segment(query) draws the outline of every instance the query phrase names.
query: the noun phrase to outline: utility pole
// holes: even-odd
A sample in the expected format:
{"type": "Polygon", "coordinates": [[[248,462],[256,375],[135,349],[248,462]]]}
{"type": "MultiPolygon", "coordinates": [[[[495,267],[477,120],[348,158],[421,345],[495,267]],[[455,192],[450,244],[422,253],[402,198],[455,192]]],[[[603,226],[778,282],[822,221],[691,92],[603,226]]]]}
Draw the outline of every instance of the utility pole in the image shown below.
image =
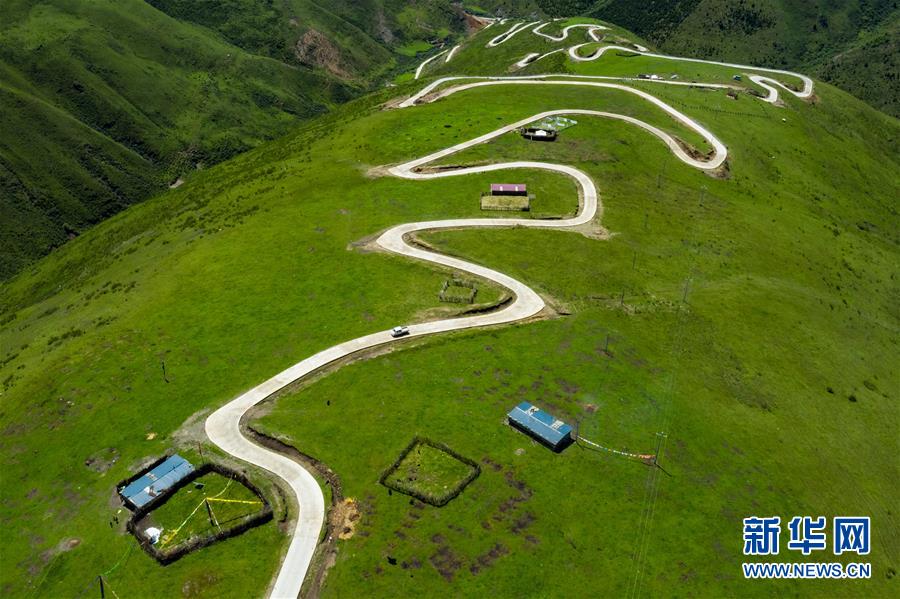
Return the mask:
{"type": "Polygon", "coordinates": [[[214,518],[211,508],[209,504],[208,498],[206,499],[205,500],[205,504],[207,509],[209,521],[211,526],[217,526],[217,523],[214,518]]]}
{"type": "Polygon", "coordinates": [[[161,360],[161,364],[163,376],[166,383],[170,382],[168,378],[167,377],[166,366],[164,360],[161,360]]]}
{"type": "Polygon", "coordinates": [[[690,285],[691,279],[689,278],[685,280],[685,284],[683,294],[682,303],[686,303],[690,287],[690,285]]]}
{"type": "Polygon", "coordinates": [[[663,439],[667,438],[667,434],[662,432],[656,432],[657,440],[657,444],[656,449],[654,454],[654,458],[653,462],[655,466],[658,466],[659,457],[661,445],[663,439]]]}
{"type": "Polygon", "coordinates": [[[104,582],[102,576],[98,576],[100,595],[101,599],[105,599],[105,593],[104,582]]]}

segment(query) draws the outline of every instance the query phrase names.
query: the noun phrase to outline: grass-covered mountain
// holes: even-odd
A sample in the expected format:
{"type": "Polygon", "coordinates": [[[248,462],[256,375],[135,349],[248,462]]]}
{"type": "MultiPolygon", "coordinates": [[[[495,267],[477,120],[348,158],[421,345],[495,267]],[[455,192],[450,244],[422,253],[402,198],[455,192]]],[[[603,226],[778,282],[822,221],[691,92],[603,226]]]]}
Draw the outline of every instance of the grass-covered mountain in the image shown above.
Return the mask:
{"type": "Polygon", "coordinates": [[[840,86],[890,114],[898,115],[898,11],[893,0],[820,2],[684,0],[647,3],[628,0],[489,0],[477,3],[456,3],[443,0],[367,0],[363,1],[327,0],[96,0],[8,0],[0,27],[0,187],[0,279],[7,278],[31,261],[129,205],[151,196],[199,166],[208,166],[281,134],[287,127],[363,92],[414,60],[415,55],[467,31],[472,24],[464,12],[522,16],[587,14],[622,24],[671,53],[803,69],[840,86]]]}
{"type": "Polygon", "coordinates": [[[611,0],[589,12],[595,16],[611,20],[642,35],[668,53],[802,70],[841,87],[879,109],[900,117],[900,11],[895,0],[822,0],[798,2],[791,0],[673,0],[650,3],[648,10],[635,10],[637,2],[611,0]]]}
{"type": "Polygon", "coordinates": [[[78,0],[4,1],[0,30],[0,277],[6,278],[36,258],[125,207],[151,196],[199,166],[208,166],[284,133],[293,124],[322,112],[370,88],[386,74],[447,37],[467,30],[463,10],[443,2],[406,3],[386,1],[317,3],[307,0],[278,1],[78,0]]]}
{"type": "MultiPolygon", "coordinates": [[[[556,310],[537,322],[423,339],[367,361],[360,361],[285,394],[251,423],[333,467],[361,513],[353,538],[339,542],[337,560],[325,581],[322,596],[554,596],[563,588],[580,596],[774,596],[893,597],[900,531],[896,515],[897,332],[898,194],[897,120],[820,81],[810,102],[785,93],[781,107],[761,102],[747,77],[736,85],[733,69],[609,52],[599,61],[575,64],[561,51],[519,72],[617,76],[647,73],[742,86],[734,91],[629,82],[700,121],[728,146],[728,165],[713,177],[677,161],[661,141],[627,122],[583,116],[553,144],[534,144],[512,134],[452,157],[456,165],[534,159],[574,165],[595,179],[602,196],[604,239],[573,232],[512,229],[446,231],[421,237],[430,246],[510,274],[540,292],[556,310]],[[870,515],[874,524],[871,581],[748,582],[741,577],[741,519],[749,515],[870,515]],[[427,436],[482,464],[482,475],[443,509],[420,505],[379,485],[378,478],[415,434],[427,436]],[[653,453],[659,430],[667,433],[660,469],[579,448],[553,455],[502,424],[505,413],[522,399],[540,404],[607,447],[653,453]]],[[[195,461],[217,455],[202,433],[204,416],[245,390],[319,350],[390,326],[458,313],[437,299],[448,272],[371,249],[372,236],[398,223],[481,215],[478,196],[492,182],[517,180],[533,187],[535,214],[569,214],[576,206],[571,180],[525,169],[432,181],[401,181],[374,167],[405,162],[549,109],[600,109],[644,120],[694,146],[697,137],[657,107],[620,90],[554,85],[475,88],[411,109],[386,109],[441,74],[505,75],[525,53],[550,51],[585,39],[581,29],[560,45],[527,33],[488,50],[496,26],[467,40],[451,62],[431,62],[421,79],[356,99],[244,154],[194,174],[182,186],[121,212],[19,273],[1,288],[0,531],[4,544],[0,594],[11,597],[76,596],[102,575],[118,596],[246,597],[263,595],[285,546],[284,507],[266,475],[248,469],[276,505],[276,521],[161,568],[136,547],[114,500],[114,485],[149,458],[172,449],[195,461]]],[[[502,295],[483,284],[478,295],[490,304],[502,295]]],[[[609,41],[642,39],[613,28],[609,41]]]]}
{"type": "Polygon", "coordinates": [[[895,0],[659,0],[651,2],[643,0],[525,0],[531,9],[556,16],[583,14],[617,23],[644,37],[666,53],[784,68],[800,69],[846,90],[888,114],[900,117],[900,8],[895,0]]]}
{"type": "Polygon", "coordinates": [[[0,223],[0,275],[8,276],[23,264],[125,207],[156,193],[198,164],[212,164],[278,135],[294,121],[320,113],[348,95],[345,84],[327,76],[242,50],[211,31],[171,18],[139,0],[84,2],[56,0],[49,2],[6,2],[0,29],[0,111],[5,132],[0,139],[0,223]]]}

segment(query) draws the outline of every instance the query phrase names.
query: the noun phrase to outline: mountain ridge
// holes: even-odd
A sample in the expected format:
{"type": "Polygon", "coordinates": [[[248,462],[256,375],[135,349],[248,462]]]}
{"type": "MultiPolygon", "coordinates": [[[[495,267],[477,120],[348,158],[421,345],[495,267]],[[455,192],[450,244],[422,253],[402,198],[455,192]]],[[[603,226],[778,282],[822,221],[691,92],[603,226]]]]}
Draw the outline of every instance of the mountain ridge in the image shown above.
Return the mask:
{"type": "MultiPolygon", "coordinates": [[[[526,167],[428,179],[411,171],[420,160],[550,111],[580,111],[553,143],[533,142],[510,130],[432,165],[449,171],[506,162],[568,164],[595,181],[603,208],[589,228],[563,232],[516,226],[419,232],[423,248],[507,274],[532,288],[548,309],[527,322],[401,342],[381,356],[359,356],[281,395],[251,418],[260,431],[329,465],[360,512],[353,537],[341,540],[322,595],[404,596],[553,595],[561,587],[546,571],[566,572],[571,593],[621,595],[638,583],[653,597],[677,587],[688,595],[765,596],[784,591],[783,581],[746,581],[740,574],[740,519],[753,512],[788,516],[800,504],[824,514],[871,514],[879,545],[898,539],[893,504],[897,309],[896,121],[832,85],[817,82],[810,97],[792,74],[778,75],[777,100],[753,77],[764,70],[654,57],[636,36],[608,23],[547,39],[527,30],[490,46],[513,22],[468,37],[450,60],[429,62],[421,76],[349,101],[269,142],[195,174],[180,187],[122,211],[13,277],[0,288],[3,484],[0,489],[0,528],[9,539],[0,584],[4,596],[71,596],[97,583],[97,574],[120,595],[258,596],[266,592],[289,541],[281,525],[297,514],[271,476],[242,462],[239,466],[273,503],[276,520],[160,568],[124,530],[113,487],[153,457],[173,450],[192,462],[229,460],[210,443],[202,425],[208,415],[299,361],[349,339],[507,306],[508,292],[485,278],[471,277],[483,305],[441,303],[439,291],[457,272],[373,249],[372,241],[403,223],[510,217],[510,212],[483,212],[479,197],[497,180],[525,182],[534,197],[522,217],[556,224],[580,210],[577,187],[562,176],[526,167]],[[443,508],[424,507],[377,484],[378,477],[416,433],[430,437],[484,466],[478,480],[443,508]],[[662,470],[580,447],[555,455],[503,424],[504,414],[523,399],[542,406],[604,445],[647,454],[660,447],[662,470]],[[691,117],[727,146],[728,160],[708,174],[672,157],[673,145],[700,161],[717,147],[659,104],[691,117]],[[444,76],[503,77],[547,75],[556,82],[512,81],[419,95],[444,76]],[[545,58],[516,67],[531,52],[545,58]]],[[[880,575],[869,580],[805,583],[797,593],[890,596],[891,581],[880,575]]],[[[890,552],[872,551],[873,572],[892,568],[890,552]]],[[[545,26],[550,35],[569,24],[545,26]]]]}
{"type": "Polygon", "coordinates": [[[4,6],[8,19],[0,27],[0,72],[4,77],[0,108],[4,129],[0,145],[0,280],[6,279],[36,259],[118,211],[166,189],[192,173],[282,134],[286,128],[361,94],[409,67],[418,55],[471,29],[465,13],[544,16],[582,13],[624,25],[666,53],[803,70],[859,94],[864,100],[896,117],[899,113],[900,10],[889,0],[843,0],[802,5],[781,0],[729,3],[718,0],[663,1],[649,5],[628,0],[490,0],[478,6],[429,0],[413,4],[392,0],[322,2],[318,0],[197,2],[190,0],[100,0],[88,4],[67,0],[11,0],[4,6]],[[56,121],[64,113],[92,130],[81,129],[67,119],[56,121]],[[34,142],[28,132],[44,130],[44,139],[34,142]],[[85,147],[79,138],[94,140],[85,147]]]}

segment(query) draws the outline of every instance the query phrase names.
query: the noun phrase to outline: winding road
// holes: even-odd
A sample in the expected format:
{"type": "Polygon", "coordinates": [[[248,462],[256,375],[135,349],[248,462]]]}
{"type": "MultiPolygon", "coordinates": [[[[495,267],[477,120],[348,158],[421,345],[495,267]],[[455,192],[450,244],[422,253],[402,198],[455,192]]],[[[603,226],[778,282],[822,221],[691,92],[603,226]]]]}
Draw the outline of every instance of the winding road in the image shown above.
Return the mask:
{"type": "MultiPolygon", "coordinates": [[[[600,59],[607,51],[614,50],[621,51],[653,58],[714,65],[749,71],[782,75],[798,78],[804,86],[798,91],[773,78],[753,73],[748,74],[748,79],[760,86],[768,93],[760,99],[769,103],[776,103],[779,99],[779,88],[800,98],[805,99],[812,97],[813,85],[811,78],[802,74],[785,70],[692,58],[673,56],[650,52],[647,48],[636,43],[631,47],[611,44],[602,46],[589,55],[583,57],[579,52],[583,47],[602,42],[596,33],[610,28],[594,23],[584,23],[574,24],[564,27],[558,35],[547,34],[541,30],[552,22],[533,21],[513,24],[507,31],[491,39],[486,46],[492,48],[505,43],[521,32],[531,29],[531,33],[552,42],[561,42],[567,40],[571,30],[580,28],[585,29],[586,34],[592,41],[576,44],[566,48],[558,48],[543,53],[533,52],[527,54],[512,66],[516,68],[524,68],[558,52],[566,52],[572,61],[579,62],[588,62],[600,59]]],[[[650,82],[680,85],[691,85],[695,87],[715,87],[711,84],[707,84],[641,79],[642,82],[650,82]]],[[[444,52],[427,59],[420,64],[415,73],[415,79],[419,79],[425,66],[444,52]]],[[[638,81],[637,77],[604,77],[624,81],[638,81]]],[[[534,78],[544,78],[554,76],[549,74],[528,76],[534,78]]],[[[457,45],[453,49],[446,62],[461,46],[457,45]]],[[[729,87],[740,90],[740,86],[730,86],[720,85],[717,87],[729,87]]],[[[453,78],[445,78],[438,81],[443,82],[453,78]]],[[[593,77],[573,75],[576,77],[589,78],[593,77]]],[[[501,77],[493,77],[489,79],[501,79],[501,77]]]]}
{"type": "Polygon", "coordinates": [[[550,23],[545,22],[535,27],[531,30],[535,34],[555,42],[564,41],[568,36],[570,30],[578,28],[585,28],[589,36],[597,42],[596,31],[605,30],[609,28],[602,25],[586,23],[569,25],[562,30],[560,36],[555,36],[544,33],[540,30],[550,23]]]}
{"type": "Polygon", "coordinates": [[[519,24],[515,24],[508,30],[492,39],[487,43],[487,47],[495,47],[511,39],[516,35],[534,25],[541,23],[540,21],[532,21],[534,22],[519,24]]]}
{"type": "Polygon", "coordinates": [[[766,89],[770,94],[762,100],[775,103],[778,99],[778,90],[773,86],[777,86],[800,98],[809,98],[813,91],[813,81],[805,75],[785,70],[757,67],[746,65],[691,58],[678,57],[648,52],[622,46],[609,45],[598,48],[595,52],[587,56],[582,56],[577,52],[581,48],[592,43],[588,42],[570,47],[567,52],[572,60],[582,62],[597,60],[610,50],[618,50],[653,58],[707,64],[745,70],[750,70],[790,76],[798,78],[803,82],[803,89],[799,91],[791,89],[775,79],[759,75],[749,75],[750,79],[766,89]]]}
{"type": "MultiPolygon", "coordinates": [[[[414,79],[419,79],[424,68],[428,64],[434,60],[447,53],[449,51],[444,50],[428,58],[421,63],[417,68],[414,75],[414,79]]],[[[457,50],[458,46],[452,49],[454,53],[457,50]]],[[[452,55],[448,55],[447,61],[452,55]]]]}
{"type": "MultiPolygon", "coordinates": [[[[425,173],[421,168],[440,159],[487,142],[527,124],[555,115],[573,115],[617,119],[636,126],[661,140],[679,160],[692,167],[706,170],[719,168],[727,158],[727,148],[715,135],[683,113],[647,92],[620,84],[596,81],[599,77],[548,75],[525,77],[449,77],[436,81],[396,106],[407,108],[477,87],[501,85],[574,85],[621,90],[635,95],[660,109],[676,121],[701,135],[713,149],[710,156],[702,160],[693,157],[670,135],[658,127],[627,115],[585,109],[558,109],[535,114],[475,138],[393,167],[387,171],[393,176],[414,180],[442,178],[513,169],[535,169],[559,173],[572,178],[578,187],[579,209],[574,217],[558,220],[507,218],[469,218],[409,223],[392,227],[378,237],[376,243],[385,250],[409,258],[465,272],[491,281],[508,289],[515,299],[503,309],[485,314],[409,325],[409,337],[418,337],[451,331],[517,322],[536,316],[545,308],[544,300],[529,286],[497,270],[411,245],[407,239],[413,233],[443,229],[518,227],[553,229],[571,229],[589,223],[602,215],[602,206],[596,186],[587,174],[571,166],[544,162],[518,161],[425,173]],[[435,94],[431,93],[441,84],[465,79],[481,80],[452,87],[435,94]]],[[[248,410],[276,392],[335,361],[365,349],[397,342],[388,331],[379,331],[335,345],[303,360],[229,402],[208,417],[204,426],[209,439],[226,453],[271,472],[283,480],[295,495],[299,510],[288,549],[270,592],[272,598],[297,598],[314,555],[325,520],[325,503],[322,491],[314,476],[298,463],[283,455],[254,444],[241,433],[240,422],[248,410]]],[[[516,25],[491,41],[499,44],[535,23],[516,25]]],[[[563,29],[562,40],[574,26],[563,29]]],[[[730,87],[709,83],[706,87],[730,87]]],[[[415,73],[418,78],[424,62],[415,73]]]]}

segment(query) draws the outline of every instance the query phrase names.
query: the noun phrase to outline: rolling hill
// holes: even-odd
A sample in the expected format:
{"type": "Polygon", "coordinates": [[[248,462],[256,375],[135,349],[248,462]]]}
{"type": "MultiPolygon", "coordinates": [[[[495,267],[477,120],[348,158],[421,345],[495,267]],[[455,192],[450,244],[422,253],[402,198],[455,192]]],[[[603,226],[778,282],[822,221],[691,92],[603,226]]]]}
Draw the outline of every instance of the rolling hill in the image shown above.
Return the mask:
{"type": "Polygon", "coordinates": [[[612,0],[588,10],[592,15],[613,21],[642,35],[668,53],[802,70],[840,87],[893,116],[900,116],[900,95],[897,83],[900,75],[900,9],[893,0],[854,0],[799,2],[784,0],[704,0],[655,2],[650,10],[636,10],[635,2],[612,0]]]}
{"type": "Polygon", "coordinates": [[[802,70],[850,92],[875,107],[896,117],[900,115],[900,95],[897,84],[900,71],[900,9],[893,0],[820,0],[801,2],[786,0],[660,0],[652,2],[637,0],[523,0],[516,5],[500,3],[498,10],[509,16],[528,14],[553,17],[580,14],[614,22],[640,35],[667,53],[702,58],[802,70]]]}
{"type": "Polygon", "coordinates": [[[617,23],[642,36],[667,53],[703,58],[802,70],[840,87],[893,116],[900,116],[900,96],[896,82],[900,76],[900,9],[893,0],[852,0],[797,2],[785,0],[663,0],[650,3],[636,0],[529,0],[528,6],[537,11],[551,15],[583,14],[617,23]]]}
{"type": "MultiPolygon", "coordinates": [[[[547,306],[524,323],[414,338],[330,365],[251,412],[244,423],[329,465],[360,516],[351,537],[339,541],[321,595],[546,596],[558,593],[560,579],[572,593],[649,596],[678,592],[699,596],[892,596],[900,527],[895,516],[898,293],[898,121],[821,80],[805,95],[798,75],[669,58],[641,49],[649,42],[609,22],[594,32],[576,20],[505,35],[516,22],[492,25],[393,86],[356,98],[240,155],[193,174],[181,186],[120,212],[35,263],[0,288],[3,480],[0,488],[0,526],[6,545],[0,593],[13,597],[77,595],[102,577],[119,596],[261,597],[279,568],[297,506],[267,472],[234,460],[208,441],[203,422],[216,409],[316,352],[392,326],[497,312],[510,301],[509,290],[478,276],[462,275],[478,289],[476,305],[441,303],[438,296],[453,271],[379,250],[375,238],[395,225],[458,218],[508,218],[510,213],[481,211],[479,198],[492,182],[525,182],[535,195],[528,218],[553,222],[581,211],[576,184],[564,173],[532,169],[533,163],[568,164],[595,182],[602,202],[594,218],[572,231],[529,227],[459,228],[416,232],[415,247],[495,269],[529,285],[547,306]],[[160,568],[127,533],[113,487],[149,459],[172,449],[196,463],[212,458],[245,470],[275,505],[276,521],[160,568]],[[874,524],[871,580],[747,581],[740,574],[741,519],[751,515],[870,515],[874,524]],[[480,465],[481,475],[445,507],[428,506],[379,485],[379,478],[416,435],[432,438],[480,465]],[[601,445],[634,454],[658,453],[662,470],[622,456],[577,446],[555,455],[502,423],[509,408],[524,400],[543,406],[601,445]],[[422,180],[401,178],[387,168],[432,154],[544,112],[563,110],[577,121],[553,143],[528,142],[513,131],[434,159],[422,180]],[[453,177],[455,169],[526,160],[519,167],[453,177]],[[706,131],[725,144],[728,157],[720,156],[706,131]],[[718,156],[726,160],[713,170],[696,166],[718,156]],[[432,83],[434,93],[400,108],[432,83]],[[483,77],[532,77],[524,82],[483,77]]],[[[336,496],[335,486],[321,482],[327,501],[336,496]]]]}
{"type": "Polygon", "coordinates": [[[803,3],[768,0],[735,3],[710,0],[647,3],[628,0],[489,0],[475,4],[428,1],[371,0],[352,2],[318,0],[258,1],[133,0],[92,2],[11,0],[5,4],[0,31],[0,111],[4,128],[0,148],[0,234],[0,279],[5,279],[39,257],[115,213],[162,190],[193,172],[280,135],[290,126],[371,89],[408,66],[415,56],[468,31],[474,23],[464,12],[541,17],[582,13],[622,24],[671,54],[802,69],[843,88],[890,114],[898,116],[897,75],[898,10],[890,0],[803,3]]]}
{"type": "Polygon", "coordinates": [[[4,4],[4,18],[0,24],[0,182],[0,279],[7,278],[30,262],[124,208],[157,193],[191,173],[283,134],[288,128],[368,90],[392,70],[413,61],[416,53],[468,28],[462,12],[435,1],[406,8],[402,2],[335,3],[327,7],[308,0],[204,2],[168,0],[101,0],[96,2],[12,0],[4,4]]]}
{"type": "Polygon", "coordinates": [[[200,165],[212,164],[280,134],[289,124],[322,112],[350,94],[345,83],[247,52],[198,27],[171,19],[143,2],[128,0],[121,2],[7,2],[0,32],[0,69],[3,73],[0,106],[4,127],[0,150],[2,237],[0,275],[8,276],[30,261],[126,207],[153,195],[200,165]]]}

